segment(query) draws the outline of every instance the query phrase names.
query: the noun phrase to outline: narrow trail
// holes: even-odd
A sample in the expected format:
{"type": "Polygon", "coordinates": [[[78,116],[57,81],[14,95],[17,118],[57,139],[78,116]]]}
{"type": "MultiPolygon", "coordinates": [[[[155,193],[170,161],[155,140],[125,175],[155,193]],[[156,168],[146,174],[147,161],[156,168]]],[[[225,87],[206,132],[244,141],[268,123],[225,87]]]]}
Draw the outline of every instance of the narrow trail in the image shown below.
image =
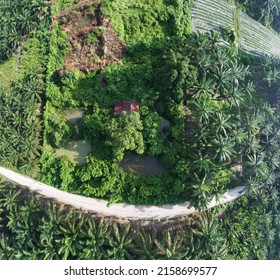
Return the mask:
{"type": "MultiPolygon", "coordinates": [[[[42,183],[0,166],[0,173],[6,180],[11,181],[18,185],[26,187],[31,191],[58,202],[69,205],[75,208],[101,214],[105,216],[128,219],[131,220],[152,220],[159,219],[157,220],[172,218],[189,215],[195,212],[199,211],[193,207],[189,208],[190,204],[189,202],[173,205],[152,206],[132,205],[120,203],[113,204],[109,208],[107,205],[107,201],[98,199],[90,198],[65,192],[48,185],[42,183]]],[[[209,209],[222,204],[235,200],[245,193],[245,186],[239,186],[227,192],[217,201],[214,199],[209,203],[207,208],[209,209]]]]}
{"type": "Polygon", "coordinates": [[[17,52],[17,59],[15,67],[15,71],[14,78],[16,80],[18,76],[19,67],[20,63],[20,60],[22,52],[22,45],[20,44],[17,49],[16,54],[17,52]]]}

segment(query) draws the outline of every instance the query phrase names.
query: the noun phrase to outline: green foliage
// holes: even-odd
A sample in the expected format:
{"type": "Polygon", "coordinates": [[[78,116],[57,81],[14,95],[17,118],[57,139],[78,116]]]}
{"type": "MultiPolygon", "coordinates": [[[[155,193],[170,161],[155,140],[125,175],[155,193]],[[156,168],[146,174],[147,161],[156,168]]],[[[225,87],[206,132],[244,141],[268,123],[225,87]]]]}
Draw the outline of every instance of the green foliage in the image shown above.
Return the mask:
{"type": "MultiPolygon", "coordinates": [[[[153,66],[155,73],[155,88],[159,91],[160,95],[160,100],[162,103],[159,109],[164,112],[169,111],[175,118],[175,114],[178,118],[179,117],[176,111],[172,112],[172,109],[168,109],[166,108],[172,106],[179,104],[183,101],[185,94],[188,89],[196,80],[197,73],[195,68],[189,65],[190,61],[189,57],[184,53],[178,51],[180,47],[184,48],[185,46],[180,46],[181,41],[169,41],[159,49],[155,50],[159,53],[154,61],[153,66]]],[[[166,114],[168,118],[171,117],[166,114]]]]}
{"type": "Polygon", "coordinates": [[[220,27],[220,32],[223,39],[225,41],[231,44],[233,44],[236,40],[236,35],[234,29],[232,28],[227,27],[227,28],[220,27]]]}
{"type": "Polygon", "coordinates": [[[112,148],[114,155],[119,162],[123,157],[125,151],[134,151],[139,154],[143,154],[144,150],[144,144],[142,135],[141,130],[142,132],[143,126],[139,114],[133,112],[129,114],[123,112],[117,117],[112,119],[112,120],[105,129],[108,136],[106,141],[112,148]]]}
{"type": "Polygon", "coordinates": [[[73,128],[70,123],[66,120],[60,112],[55,109],[55,107],[51,107],[49,103],[47,103],[46,106],[46,110],[44,115],[45,119],[45,122],[47,122],[47,126],[45,128],[45,136],[48,144],[50,144],[55,147],[58,148],[65,146],[68,142],[73,134],[73,128]]]}
{"type": "Polygon", "coordinates": [[[46,42],[39,39],[35,37],[28,39],[26,43],[23,46],[22,53],[20,57],[19,74],[20,77],[22,77],[30,75],[34,75],[34,72],[39,77],[43,77],[45,76],[47,60],[46,52],[47,54],[46,46],[46,42]]]}
{"type": "MultiPolygon", "coordinates": [[[[269,106],[265,109],[266,113],[260,113],[266,106],[258,91],[256,93],[250,81],[257,70],[247,67],[233,48],[221,46],[221,36],[213,32],[209,34],[190,34],[185,28],[189,19],[190,1],[137,1],[132,4],[125,1],[104,1],[101,13],[110,18],[113,25],[128,46],[121,64],[110,65],[104,69],[85,73],[75,70],[67,72],[60,69],[69,48],[65,33],[59,27],[57,23],[53,23],[50,41],[50,56],[48,67],[46,102],[44,117],[45,133],[45,145],[54,155],[57,148],[65,145],[74,137],[92,142],[92,150],[84,165],[70,167],[67,173],[67,159],[52,160],[47,163],[42,162],[43,177],[57,186],[64,180],[63,188],[90,196],[109,198],[110,202],[123,201],[134,203],[160,204],[190,199],[193,205],[203,209],[214,196],[218,198],[229,187],[246,181],[253,177],[265,182],[279,166],[278,149],[279,138],[276,129],[277,116],[269,106]],[[156,156],[165,165],[167,173],[162,176],[149,176],[133,175],[119,169],[118,165],[128,152],[156,156]],[[60,113],[65,108],[82,108],[87,113],[79,126],[79,135],[74,136],[71,126],[60,113]],[[140,112],[136,116],[124,114],[118,117],[113,115],[114,103],[119,100],[140,101],[140,112]],[[46,173],[58,165],[57,174],[52,181],[46,173]],[[161,131],[161,117],[167,118],[169,125],[161,131]],[[64,168],[66,174],[60,174],[64,168]],[[265,123],[270,123],[266,130],[265,123]]],[[[93,44],[98,42],[101,30],[87,35],[88,40],[93,44]]],[[[270,71],[269,83],[277,78],[277,72],[270,71]]],[[[230,30],[222,30],[224,37],[232,37],[230,30]]],[[[236,38],[227,38],[233,42],[236,38]]]]}
{"type": "Polygon", "coordinates": [[[75,4],[78,3],[78,0],[57,0],[53,6],[52,7],[51,12],[53,15],[57,13],[58,13],[66,8],[70,7],[75,4]]]}
{"type": "Polygon", "coordinates": [[[67,38],[66,32],[62,31],[59,26],[57,22],[54,22],[52,26],[52,30],[49,45],[49,50],[51,55],[49,56],[47,68],[48,73],[50,78],[51,75],[62,65],[64,57],[68,53],[69,49],[69,43],[66,38],[67,38]]]}
{"type": "Polygon", "coordinates": [[[139,230],[138,226],[128,221],[123,220],[119,223],[111,219],[97,218],[85,212],[61,205],[25,191],[9,183],[1,183],[0,194],[0,259],[55,260],[65,259],[69,260],[130,259],[159,259],[163,260],[206,259],[263,259],[276,257],[280,250],[275,246],[278,239],[277,224],[279,220],[278,207],[278,193],[274,197],[272,189],[262,190],[252,197],[243,197],[238,201],[222,208],[195,214],[186,224],[178,223],[179,229],[164,229],[154,221],[150,221],[150,226],[139,230]]]}
{"type": "Polygon", "coordinates": [[[151,112],[146,116],[145,116],[143,124],[143,130],[142,134],[144,139],[144,144],[146,145],[145,149],[146,149],[148,154],[153,155],[161,155],[164,148],[164,141],[160,129],[162,121],[162,118],[155,112],[151,112]]]}
{"type": "Polygon", "coordinates": [[[267,198],[269,197],[266,191],[261,191],[257,197],[243,197],[237,202],[229,208],[223,220],[224,231],[227,236],[229,253],[232,259],[266,259],[268,256],[268,248],[273,244],[272,227],[272,214],[269,203],[267,203],[267,198]]]}
{"type": "Polygon", "coordinates": [[[17,188],[9,184],[3,184],[0,189],[0,204],[2,208],[0,234],[0,259],[42,259],[47,260],[66,259],[71,260],[122,259],[177,259],[186,258],[189,252],[186,246],[192,246],[186,242],[189,242],[185,231],[181,231],[176,234],[169,230],[158,231],[151,234],[142,230],[136,232],[131,223],[127,221],[120,223],[116,221],[104,220],[68,207],[62,206],[48,200],[42,199],[28,193],[21,191],[17,188]],[[143,240],[149,240],[150,244],[148,244],[143,240]],[[148,250],[148,248],[153,248],[153,250],[148,250]]]}
{"type": "MultiPolygon", "coordinates": [[[[176,232],[171,230],[146,232],[142,230],[135,232],[131,225],[109,224],[102,220],[96,221],[78,211],[64,208],[48,201],[40,201],[8,184],[0,189],[0,258],[5,259],[260,259],[279,257],[279,233],[278,194],[271,182],[280,165],[279,132],[279,115],[274,107],[279,107],[279,63],[274,60],[253,58],[220,45],[221,37],[217,34],[190,34],[190,1],[176,0],[146,1],[108,0],[103,2],[102,13],[110,18],[112,24],[128,47],[121,63],[87,73],[76,70],[65,72],[60,69],[70,48],[66,33],[54,22],[49,33],[46,11],[42,1],[26,1],[0,1],[0,14],[3,20],[0,24],[0,60],[6,60],[17,48],[18,54],[0,66],[0,83],[5,86],[0,89],[0,164],[37,177],[41,170],[41,180],[66,191],[107,199],[109,204],[119,201],[135,204],[159,205],[187,200],[202,210],[213,197],[219,198],[229,187],[245,183],[249,195],[217,214],[214,210],[194,217],[193,227],[186,225],[176,232]],[[83,108],[86,114],[80,125],[77,137],[89,140],[93,147],[84,164],[76,164],[65,157],[57,158],[55,149],[65,146],[74,136],[72,125],[61,115],[65,108],[83,108]],[[128,152],[156,156],[165,166],[167,171],[164,175],[143,176],[119,170],[119,162],[128,152]],[[113,106],[118,99],[140,101],[140,113],[113,116],[113,106]],[[40,113],[43,95],[44,102],[44,148],[40,158],[40,171],[38,163],[41,139],[40,113]],[[160,130],[162,116],[170,122],[164,130],[165,139],[160,130]]],[[[239,1],[261,21],[277,26],[277,1],[271,1],[265,7],[258,0],[255,11],[248,1],[239,1]]],[[[59,0],[50,8],[53,15],[74,4],[76,0],[59,0]]],[[[240,36],[228,29],[221,29],[223,38],[233,43],[240,36]]],[[[87,35],[88,43],[97,44],[101,35],[99,31],[87,35]]],[[[92,60],[103,59],[93,55],[92,60]]]]}
{"type": "Polygon", "coordinates": [[[138,64],[126,63],[123,65],[112,65],[108,67],[99,75],[93,78],[92,76],[80,81],[79,88],[79,95],[76,99],[86,102],[87,104],[91,104],[95,101],[112,107],[117,100],[142,100],[144,101],[150,98],[156,98],[151,88],[153,73],[150,63],[144,63],[138,64]],[[106,80],[107,86],[101,86],[104,81],[106,80]]]}
{"type": "Polygon", "coordinates": [[[16,74],[15,71],[17,60],[16,56],[14,56],[12,57],[3,63],[0,64],[0,85],[4,87],[9,87],[11,83],[14,79],[16,74]]]}
{"type": "MultiPolygon", "coordinates": [[[[17,53],[9,60],[0,66],[7,72],[4,74],[10,76],[5,88],[1,82],[0,97],[1,106],[6,109],[1,109],[0,142],[1,165],[18,170],[23,173],[37,177],[40,172],[38,160],[40,155],[42,141],[41,128],[41,118],[40,120],[42,96],[44,95],[45,82],[46,44],[46,35],[48,31],[45,26],[46,12],[43,1],[12,1],[0,2],[0,13],[6,12],[5,16],[10,17],[1,23],[5,25],[10,21],[11,25],[9,28],[18,33],[17,43],[13,46],[9,45],[6,46],[7,41],[3,40],[2,48],[8,47],[11,53],[17,46],[17,53]],[[11,69],[6,68],[9,64],[11,69]],[[14,15],[10,15],[12,10],[14,15]],[[35,29],[37,33],[32,33],[35,29]],[[8,13],[6,9],[10,9],[8,13]]],[[[0,54],[2,58],[6,58],[10,53],[0,54]]],[[[1,32],[4,31],[1,27],[1,32]]]]}
{"type": "Polygon", "coordinates": [[[150,0],[138,0],[133,2],[133,4],[128,0],[125,1],[121,0],[115,0],[111,1],[109,0],[104,3],[102,11],[105,15],[111,18],[113,26],[123,40],[128,44],[134,44],[141,41],[150,42],[155,38],[162,38],[166,36],[181,36],[190,33],[191,28],[190,13],[190,8],[189,8],[191,1],[186,0],[176,0],[168,1],[162,0],[158,1],[150,0]]]}
{"type": "Polygon", "coordinates": [[[66,191],[68,191],[71,185],[74,181],[74,178],[75,164],[66,157],[63,157],[60,161],[60,176],[61,182],[59,187],[63,190],[66,191]]]}
{"type": "Polygon", "coordinates": [[[191,234],[193,245],[194,255],[192,256],[198,259],[225,259],[228,253],[227,245],[227,241],[224,234],[220,229],[221,227],[221,223],[218,218],[213,215],[213,213],[207,212],[203,212],[197,219],[194,228],[191,228],[191,234]]]}
{"type": "Polygon", "coordinates": [[[160,205],[168,202],[172,203],[176,201],[178,193],[181,193],[182,189],[182,183],[179,179],[175,180],[165,175],[149,176],[142,176],[142,177],[128,173],[125,178],[122,197],[128,203],[132,204],[137,204],[144,205],[142,204],[151,205],[160,205]]]}
{"type": "Polygon", "coordinates": [[[39,94],[42,89],[40,84],[36,79],[28,78],[18,82],[10,89],[0,88],[0,108],[1,106],[0,131],[1,138],[0,147],[0,164],[9,168],[15,168],[26,174],[31,174],[35,175],[38,171],[38,159],[40,147],[40,137],[41,125],[38,115],[39,101],[36,94],[39,94]]]}
{"type": "Polygon", "coordinates": [[[0,25],[0,37],[1,41],[0,50],[0,62],[11,56],[16,47],[24,41],[29,34],[37,29],[39,25],[39,21],[42,21],[46,15],[46,9],[43,0],[35,0],[31,2],[28,0],[22,0],[18,1],[10,0],[3,1],[0,1],[0,15],[2,19],[0,25]]]}
{"type": "Polygon", "coordinates": [[[41,155],[40,159],[41,169],[41,180],[47,184],[59,187],[61,183],[60,172],[60,161],[50,152],[46,152],[46,148],[41,155]]]}
{"type": "Polygon", "coordinates": [[[87,43],[90,44],[98,44],[100,40],[100,38],[102,34],[102,30],[98,29],[92,32],[87,35],[87,43]]]}
{"type": "Polygon", "coordinates": [[[87,196],[104,197],[108,199],[114,198],[119,201],[120,197],[119,196],[121,192],[122,184],[121,178],[118,177],[118,172],[117,165],[112,165],[111,161],[100,160],[91,155],[87,159],[87,165],[79,167],[77,171],[77,181],[81,191],[87,196]]]}

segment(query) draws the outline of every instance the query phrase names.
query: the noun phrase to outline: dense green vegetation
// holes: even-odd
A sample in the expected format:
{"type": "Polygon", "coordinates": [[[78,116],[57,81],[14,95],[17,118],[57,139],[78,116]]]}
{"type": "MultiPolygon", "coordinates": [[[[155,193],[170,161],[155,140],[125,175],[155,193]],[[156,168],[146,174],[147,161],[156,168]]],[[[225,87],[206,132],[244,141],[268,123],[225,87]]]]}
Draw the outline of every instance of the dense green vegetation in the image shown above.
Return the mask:
{"type": "Polygon", "coordinates": [[[0,259],[31,259],[35,260],[42,259],[47,260],[66,259],[70,260],[113,259],[228,259],[274,259],[279,257],[279,236],[278,193],[271,194],[271,190],[265,189],[230,205],[197,215],[183,222],[179,222],[172,225],[158,225],[156,221],[151,221],[151,225],[141,228],[141,222],[117,221],[103,219],[50,201],[37,196],[8,183],[2,183],[0,190],[0,259]]]}
{"type": "Polygon", "coordinates": [[[16,56],[13,56],[13,57],[1,64],[0,65],[0,82],[2,86],[8,87],[15,78],[15,71],[17,60],[16,56]]]}
{"type": "Polygon", "coordinates": [[[17,61],[14,70],[16,76],[12,77],[12,82],[0,84],[0,104],[1,108],[0,133],[1,137],[0,150],[0,164],[9,168],[18,170],[23,173],[37,177],[40,172],[39,161],[40,153],[42,142],[41,120],[42,99],[42,95],[44,91],[45,83],[44,85],[45,46],[41,43],[40,39],[34,37],[27,40],[25,46],[23,47],[20,61],[17,61]]]}
{"type": "MultiPolygon", "coordinates": [[[[222,33],[197,34],[191,32],[190,16],[191,0],[132,1],[115,0],[95,1],[87,9],[98,17],[96,31],[84,36],[87,44],[98,45],[103,51],[88,59],[99,61],[106,59],[106,49],[114,28],[125,46],[120,63],[101,64],[86,72],[78,69],[64,70],[64,60],[74,48],[69,41],[69,32],[63,29],[63,17],[59,20],[49,19],[64,10],[69,13],[73,4],[81,3],[78,10],[82,18],[83,3],[73,0],[59,0],[52,6],[45,6],[44,1],[0,1],[0,14],[4,20],[0,24],[0,165],[15,169],[66,191],[107,199],[109,203],[119,202],[160,205],[188,200],[199,209],[203,210],[211,199],[238,185],[246,185],[248,194],[236,202],[192,217],[187,223],[170,227],[154,225],[147,229],[128,221],[124,224],[100,219],[85,213],[41,199],[8,183],[2,183],[0,190],[0,259],[260,259],[279,259],[279,224],[278,185],[274,183],[274,176],[279,168],[279,107],[280,65],[278,60],[265,57],[255,57],[234,49],[235,34],[231,30],[221,29],[222,33]],[[119,166],[128,155],[137,159],[152,157],[158,160],[166,173],[146,176],[122,170],[119,166]],[[83,164],[66,156],[58,156],[60,149],[67,149],[69,142],[78,143],[85,141],[92,147],[83,164]],[[121,100],[130,100],[140,102],[140,113],[114,115],[114,103],[121,100]],[[67,117],[68,110],[79,110],[83,112],[81,119],[71,122],[67,117]],[[230,43],[227,47],[221,42],[226,38],[230,43]],[[169,124],[161,129],[163,119],[169,124]],[[110,27],[103,25],[109,17],[110,27]]],[[[257,14],[263,7],[263,1],[254,1],[257,8],[251,16],[272,26],[277,26],[277,1],[270,1],[269,14],[257,14]]],[[[250,1],[239,1],[250,15],[250,1]]],[[[86,18],[80,22],[87,24],[86,18]]]]}
{"type": "Polygon", "coordinates": [[[12,90],[6,90],[1,87],[0,94],[1,119],[0,123],[1,129],[0,164],[11,168],[15,168],[26,174],[31,174],[36,175],[39,171],[38,161],[39,151],[40,123],[38,117],[38,101],[34,95],[30,94],[31,87],[36,89],[38,91],[42,90],[35,80],[26,80],[28,79],[22,81],[22,83],[26,83],[26,87],[21,84],[16,84],[13,89],[18,94],[14,94],[12,90]]]}
{"type": "Polygon", "coordinates": [[[104,2],[104,7],[103,9],[104,15],[110,17],[114,27],[124,41],[129,44],[136,44],[142,41],[146,42],[150,42],[156,38],[163,38],[167,36],[181,36],[187,33],[191,32],[190,15],[190,4],[193,0],[176,0],[172,1],[160,0],[156,1],[142,0],[133,1],[133,5],[130,0],[120,0],[112,1],[108,0],[104,2]]]}
{"type": "MultiPolygon", "coordinates": [[[[220,38],[218,34],[206,35],[187,35],[171,37],[166,41],[154,37],[154,40],[131,45],[126,53],[122,64],[109,66],[101,72],[82,73],[76,70],[64,73],[60,72],[50,77],[47,93],[48,101],[45,113],[45,140],[46,148],[41,161],[43,180],[58,187],[91,196],[104,197],[113,201],[123,201],[135,204],[159,204],[189,200],[198,207],[203,208],[213,196],[218,196],[232,185],[246,184],[251,177],[261,184],[270,179],[278,164],[279,151],[278,147],[279,139],[277,124],[278,115],[254,88],[251,78],[254,68],[247,68],[248,61],[242,59],[234,49],[220,46],[220,38]],[[165,174],[145,177],[125,172],[118,168],[120,161],[130,152],[158,157],[167,170],[165,174]],[[70,138],[90,140],[93,147],[85,165],[80,165],[65,158],[59,159],[55,158],[55,150],[65,145],[70,138]],[[116,118],[113,113],[113,107],[116,100],[132,100],[141,101],[140,115],[123,116],[116,118]],[[87,113],[81,123],[78,136],[63,115],[63,111],[70,108],[83,108],[87,113]],[[162,116],[172,123],[166,128],[167,140],[163,140],[159,130],[162,116]]],[[[63,34],[56,26],[55,36],[60,35],[56,42],[67,45],[63,34]]],[[[56,49],[57,61],[61,61],[62,54],[58,54],[56,49]]]]}
{"type": "Polygon", "coordinates": [[[47,7],[43,1],[6,1],[0,1],[1,26],[0,31],[1,44],[0,49],[0,72],[0,104],[1,108],[0,113],[1,117],[0,124],[0,164],[9,168],[18,170],[23,173],[37,177],[40,173],[39,160],[42,142],[42,130],[41,122],[42,100],[45,89],[45,71],[46,61],[48,25],[47,14],[47,7]]]}
{"type": "Polygon", "coordinates": [[[46,7],[43,0],[36,0],[32,1],[26,0],[0,0],[0,14],[1,18],[0,29],[0,62],[4,60],[8,57],[12,55],[14,51],[20,44],[24,42],[29,34],[37,30],[44,24],[46,12],[46,7]]]}
{"type": "MultiPolygon", "coordinates": [[[[48,65],[47,101],[44,118],[45,122],[45,147],[41,161],[42,165],[42,179],[46,182],[68,190],[92,196],[105,197],[114,201],[123,200],[132,203],[142,203],[159,204],[178,200],[177,196],[181,193],[182,179],[178,179],[174,187],[179,189],[170,188],[172,180],[177,175],[171,176],[167,175],[146,177],[142,178],[136,175],[123,172],[119,169],[118,165],[128,151],[140,154],[160,156],[164,147],[163,139],[159,130],[161,123],[161,117],[154,111],[158,93],[154,87],[154,76],[153,72],[156,67],[153,63],[153,56],[159,50],[168,49],[161,37],[168,35],[172,37],[183,30],[179,31],[179,27],[187,26],[184,21],[175,25],[170,24],[177,11],[186,14],[187,9],[178,3],[159,2],[157,8],[162,11],[168,6],[169,16],[159,18],[153,12],[153,4],[148,1],[145,6],[154,18],[150,18],[136,27],[134,22],[139,22],[138,16],[142,16],[146,11],[137,7],[144,4],[137,3],[127,9],[132,13],[128,16],[133,20],[122,21],[122,29],[127,37],[123,39],[130,47],[122,65],[109,65],[100,75],[98,70],[87,73],[83,73],[76,70],[69,72],[54,71],[62,65],[65,56],[69,50],[65,34],[55,22],[50,43],[51,56],[48,65]],[[85,139],[91,141],[93,149],[87,160],[87,164],[82,166],[66,158],[60,159],[55,158],[55,150],[66,145],[69,139],[85,139]],[[118,100],[135,100],[141,101],[141,113],[134,116],[123,116],[116,119],[113,114],[113,105],[118,100]],[[88,112],[80,125],[78,136],[62,114],[68,108],[79,108],[88,112]],[[155,21],[162,31],[161,35],[149,25],[155,21]],[[143,32],[147,32],[146,40],[141,44],[143,32]],[[105,80],[108,86],[101,86],[105,80]],[[133,28],[140,28],[137,32],[133,28]],[[139,12],[134,13],[134,9],[139,12]],[[145,58],[142,62],[141,57],[145,58]]],[[[105,15],[119,15],[114,11],[119,8],[120,3],[117,1],[111,4],[107,2],[102,9],[105,15]]],[[[113,19],[114,27],[121,22],[121,17],[113,19]]]]}

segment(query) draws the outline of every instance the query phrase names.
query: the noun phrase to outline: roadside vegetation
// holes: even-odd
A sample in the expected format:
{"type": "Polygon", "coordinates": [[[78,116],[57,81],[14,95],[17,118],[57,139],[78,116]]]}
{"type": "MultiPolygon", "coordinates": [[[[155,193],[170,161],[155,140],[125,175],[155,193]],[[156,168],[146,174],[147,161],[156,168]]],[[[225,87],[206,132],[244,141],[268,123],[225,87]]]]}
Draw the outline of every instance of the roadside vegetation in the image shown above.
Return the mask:
{"type": "Polygon", "coordinates": [[[180,221],[161,222],[153,221],[149,223],[138,221],[113,220],[112,218],[100,217],[94,213],[81,212],[66,205],[60,205],[47,199],[38,196],[9,183],[1,183],[0,194],[0,259],[11,260],[64,260],[121,259],[168,259],[172,260],[199,259],[279,259],[279,235],[278,194],[271,194],[269,189],[264,189],[258,193],[244,198],[227,206],[219,207],[213,210],[192,216],[180,221]]]}
{"type": "MultiPolygon", "coordinates": [[[[180,1],[168,2],[159,2],[156,11],[167,10],[166,15],[151,14],[147,21],[140,23],[139,18],[153,9],[149,4],[136,4],[121,10],[119,1],[105,3],[101,10],[97,0],[92,7],[99,16],[100,41],[110,27],[102,25],[106,20],[106,16],[112,17],[112,27],[117,30],[127,50],[122,54],[122,63],[112,63],[103,69],[94,64],[92,70],[85,72],[80,69],[68,70],[67,62],[64,58],[71,55],[73,51],[64,28],[65,22],[55,21],[52,27],[52,36],[50,40],[50,59],[48,64],[47,99],[44,116],[45,136],[41,163],[42,180],[61,189],[90,196],[105,198],[112,202],[121,201],[134,204],[156,204],[173,203],[189,200],[197,207],[203,208],[213,196],[218,196],[235,184],[248,184],[252,177],[259,184],[264,184],[270,179],[278,166],[279,148],[279,136],[277,124],[278,114],[254,86],[253,76],[255,71],[250,62],[233,48],[221,45],[222,39],[217,32],[207,35],[189,33],[188,22],[179,20],[173,25],[175,14],[188,16],[188,5],[179,5],[180,1]],[[157,158],[166,171],[165,173],[145,176],[125,171],[119,167],[125,159],[132,156],[139,159],[149,156],[157,158]],[[92,151],[87,155],[85,165],[73,160],[66,156],[58,156],[71,140],[71,146],[81,140],[91,142],[92,151]],[[140,112],[135,114],[114,116],[114,103],[119,100],[131,100],[140,102],[140,112]],[[75,127],[65,117],[65,112],[76,109],[85,111],[85,115],[75,127]],[[160,129],[163,118],[170,123],[163,129],[167,138],[163,138],[160,129]],[[144,5],[146,9],[137,9],[139,5],[144,5]],[[150,27],[152,21],[157,29],[150,27]],[[271,129],[266,129],[269,122],[271,129]]],[[[76,19],[79,23],[85,22],[89,16],[86,12],[76,19]]],[[[100,60],[105,59],[105,54],[100,54],[100,60]]],[[[79,6],[74,6],[75,11],[83,8],[79,6]]],[[[55,17],[61,19],[63,15],[55,17]]]]}
{"type": "MultiPolygon", "coordinates": [[[[0,24],[0,165],[19,171],[65,191],[108,200],[108,204],[116,202],[152,205],[173,204],[188,200],[199,210],[204,210],[211,199],[238,185],[247,186],[247,195],[236,202],[189,218],[185,224],[153,225],[148,229],[129,221],[122,223],[110,221],[40,198],[8,183],[3,183],[0,192],[0,258],[5,259],[265,259],[279,258],[278,186],[275,178],[280,162],[279,104],[280,64],[278,58],[253,56],[238,49],[235,44],[236,36],[232,30],[220,28],[220,32],[192,33],[190,13],[193,1],[187,0],[133,1],[112,0],[90,1],[59,0],[54,3],[43,1],[0,1],[0,13],[6,18],[0,24]],[[140,103],[140,112],[114,114],[115,101],[134,101],[140,103]]],[[[249,11],[249,3],[243,1],[243,8],[249,11]]],[[[269,19],[272,26],[276,18],[273,14],[269,19]]]]}

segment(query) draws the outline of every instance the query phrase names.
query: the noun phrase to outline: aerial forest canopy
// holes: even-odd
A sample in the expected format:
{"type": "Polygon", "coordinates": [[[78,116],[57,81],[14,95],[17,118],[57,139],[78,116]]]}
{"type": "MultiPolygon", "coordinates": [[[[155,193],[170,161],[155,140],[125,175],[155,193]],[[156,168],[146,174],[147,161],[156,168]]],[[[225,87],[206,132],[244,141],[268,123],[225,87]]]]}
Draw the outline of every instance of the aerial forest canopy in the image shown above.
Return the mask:
{"type": "Polygon", "coordinates": [[[0,15],[1,19],[0,26],[0,61],[4,60],[8,57],[12,55],[15,50],[27,37],[31,32],[34,32],[39,29],[39,26],[43,24],[45,19],[46,13],[46,7],[43,0],[36,0],[32,1],[28,0],[20,0],[16,1],[8,0],[0,0],[0,15]]]}
{"type": "MultiPolygon", "coordinates": [[[[38,0],[11,1],[0,0],[0,137],[0,165],[19,172],[68,192],[107,200],[109,205],[116,202],[150,205],[173,204],[188,201],[199,210],[204,210],[213,197],[218,198],[229,189],[241,185],[246,187],[247,196],[234,204],[210,211],[193,222],[193,228],[188,230],[185,224],[178,233],[167,230],[146,235],[141,231],[135,240],[134,251],[131,246],[133,231],[113,224],[109,227],[91,221],[72,211],[65,219],[63,229],[57,225],[64,220],[65,208],[61,212],[55,204],[47,204],[47,210],[29,194],[26,203],[20,199],[16,188],[3,183],[0,192],[0,220],[7,232],[0,227],[0,258],[97,259],[141,258],[144,243],[149,245],[143,258],[197,259],[202,258],[278,258],[278,250],[273,244],[279,242],[276,231],[278,218],[278,188],[275,177],[280,167],[279,98],[280,74],[280,61],[278,57],[260,56],[239,49],[232,31],[224,28],[217,32],[193,33],[191,12],[195,0],[134,0],[95,0],[89,1],[67,0],[48,1],[38,0]],[[87,241],[83,239],[79,246],[74,239],[69,243],[67,238],[74,235],[71,226],[73,219],[84,234],[100,241],[100,249],[95,243],[90,251],[86,249],[87,241]],[[37,241],[21,237],[20,230],[23,226],[37,241]],[[45,240],[49,220],[56,233],[45,240]],[[65,243],[63,249],[58,248],[55,234],[65,243]],[[117,103],[131,106],[117,111],[117,103]],[[157,241],[162,238],[173,242],[162,245],[157,241]],[[88,228],[92,229],[96,234],[102,232],[104,236],[92,236],[88,228]],[[249,250],[242,248],[242,239],[246,240],[249,250]],[[244,223],[249,220],[254,229],[246,228],[244,223]],[[28,213],[20,221],[17,214],[28,213]],[[270,231],[272,236],[266,237],[265,231],[270,231]],[[6,249],[16,247],[19,252],[6,249]],[[121,239],[124,243],[117,250],[121,239]],[[207,229],[213,231],[206,236],[207,229]]],[[[269,28],[278,29],[278,1],[240,1],[229,1],[269,28]]]]}
{"type": "Polygon", "coordinates": [[[237,185],[264,185],[270,183],[279,163],[278,111],[273,108],[278,107],[277,91],[272,90],[277,84],[278,61],[263,57],[254,57],[225,44],[219,33],[191,33],[191,1],[136,1],[133,5],[115,0],[100,2],[57,1],[55,5],[33,0],[31,8],[27,8],[28,0],[16,5],[13,1],[2,3],[1,13],[15,5],[17,12],[6,20],[16,27],[9,30],[3,27],[9,39],[11,32],[17,32],[17,40],[13,43],[7,43],[1,52],[3,71],[10,71],[8,76],[13,78],[2,77],[1,106],[9,109],[2,110],[1,161],[4,166],[16,169],[64,190],[89,196],[105,198],[112,202],[121,201],[134,204],[153,204],[176,203],[187,199],[198,208],[204,208],[212,197],[218,197],[228,189],[237,185]],[[115,114],[114,109],[116,101],[134,100],[140,104],[140,112],[115,114]]]}

